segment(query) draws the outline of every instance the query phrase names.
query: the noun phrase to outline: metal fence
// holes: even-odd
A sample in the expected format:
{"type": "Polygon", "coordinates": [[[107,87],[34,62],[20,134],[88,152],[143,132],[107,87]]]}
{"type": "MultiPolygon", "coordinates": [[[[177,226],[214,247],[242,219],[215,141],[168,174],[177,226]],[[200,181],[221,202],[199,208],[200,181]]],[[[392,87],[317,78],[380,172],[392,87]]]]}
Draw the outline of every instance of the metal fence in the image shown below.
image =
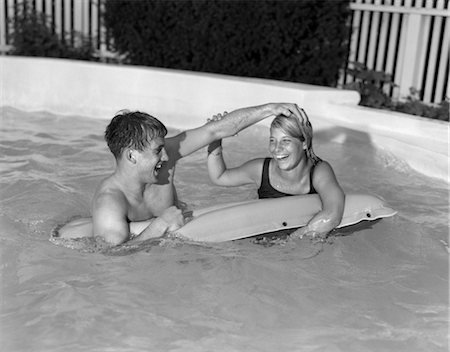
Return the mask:
{"type": "MultiPolygon", "coordinates": [[[[350,4],[352,11],[352,32],[349,44],[348,62],[359,62],[364,64],[370,69],[384,72],[391,75],[398,87],[388,91],[389,95],[396,100],[403,99],[409,95],[411,87],[420,91],[420,99],[427,103],[439,103],[449,96],[449,45],[450,41],[449,6],[449,0],[352,0],[350,4]]],[[[352,81],[352,77],[344,74],[341,78],[341,84],[352,81]]]]}
{"type": "Polygon", "coordinates": [[[19,12],[28,11],[33,11],[44,14],[48,17],[52,31],[64,41],[69,41],[73,44],[76,39],[77,34],[80,34],[90,41],[96,50],[97,56],[105,61],[116,56],[111,51],[111,41],[103,25],[102,12],[105,0],[0,0],[0,53],[8,53],[11,48],[10,35],[12,27],[11,21],[16,17],[19,12]]]}
{"type": "MultiPolygon", "coordinates": [[[[420,99],[428,103],[438,103],[449,96],[449,45],[450,41],[449,0],[349,0],[352,16],[351,21],[353,29],[349,43],[348,61],[362,62],[370,69],[390,73],[398,87],[390,90],[388,94],[395,99],[403,99],[410,94],[408,90],[412,87],[420,91],[420,99]]],[[[102,10],[105,0],[0,0],[0,53],[6,53],[11,49],[9,37],[11,27],[8,21],[13,19],[20,7],[27,6],[48,16],[52,27],[52,31],[65,40],[73,40],[76,32],[81,33],[92,41],[100,59],[104,61],[117,58],[111,51],[111,41],[102,23],[102,10]]],[[[340,86],[353,80],[344,70],[339,82],[340,86]]]]}

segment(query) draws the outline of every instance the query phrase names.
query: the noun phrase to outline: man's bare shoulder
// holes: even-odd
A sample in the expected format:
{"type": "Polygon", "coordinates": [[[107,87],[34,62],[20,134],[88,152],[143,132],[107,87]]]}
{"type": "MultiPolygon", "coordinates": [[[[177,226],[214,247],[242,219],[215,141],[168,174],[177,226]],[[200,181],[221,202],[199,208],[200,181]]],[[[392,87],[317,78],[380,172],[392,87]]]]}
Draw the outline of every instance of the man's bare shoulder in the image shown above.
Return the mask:
{"type": "Polygon", "coordinates": [[[122,206],[126,204],[126,197],[124,193],[112,176],[109,176],[102,181],[97,188],[94,195],[93,200],[93,210],[99,207],[107,205],[111,206],[118,205],[122,205],[122,206]]]}

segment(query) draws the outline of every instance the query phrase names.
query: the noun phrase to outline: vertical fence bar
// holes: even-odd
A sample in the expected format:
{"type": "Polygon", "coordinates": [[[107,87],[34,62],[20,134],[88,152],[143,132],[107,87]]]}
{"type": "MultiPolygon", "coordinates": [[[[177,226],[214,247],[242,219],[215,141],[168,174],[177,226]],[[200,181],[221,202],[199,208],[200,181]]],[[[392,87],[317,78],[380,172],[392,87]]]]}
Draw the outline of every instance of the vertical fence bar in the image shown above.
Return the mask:
{"type": "MultiPolygon", "coordinates": [[[[368,40],[367,65],[370,69],[374,69],[376,64],[376,60],[378,52],[379,32],[380,15],[380,11],[373,11],[372,14],[371,27],[369,32],[370,34],[368,40]]],[[[376,0],[374,4],[380,6],[382,0],[376,0]]]]}
{"type": "MultiPolygon", "coordinates": [[[[384,49],[384,54],[382,66],[381,70],[390,74],[392,72],[386,70],[388,60],[389,48],[390,42],[392,41],[390,35],[392,29],[393,14],[391,13],[386,13],[386,32],[385,37],[386,35],[386,41],[384,49]]],[[[386,0],[385,4],[390,5],[391,5],[393,0],[386,0]]]]}
{"type": "MultiPolygon", "coordinates": [[[[424,98],[427,80],[427,68],[429,64],[430,57],[429,55],[431,46],[431,42],[432,34],[434,26],[434,17],[427,15],[423,17],[425,17],[428,25],[424,34],[425,35],[424,48],[423,74],[420,85],[420,97],[422,101],[424,98]]],[[[425,3],[425,9],[433,9],[433,1],[429,1],[425,3]]]]}
{"type": "Polygon", "coordinates": [[[52,15],[55,31],[55,32],[62,41],[64,41],[63,31],[64,31],[63,27],[62,26],[61,16],[62,8],[61,0],[54,0],[52,6],[53,4],[53,17],[52,15]]]}
{"type": "MultiPolygon", "coordinates": [[[[392,81],[396,82],[397,67],[400,56],[400,46],[402,35],[402,31],[403,15],[400,13],[393,13],[392,15],[393,17],[391,27],[391,40],[389,50],[390,50],[388,63],[386,72],[392,75],[392,81]]],[[[398,88],[390,87],[388,94],[395,99],[399,98],[398,97],[398,88]]],[[[402,0],[394,0],[393,6],[396,8],[401,8],[402,4],[402,0]]]]}
{"type": "Polygon", "coordinates": [[[56,9],[55,2],[57,0],[52,0],[50,8],[51,8],[50,12],[51,20],[52,31],[53,33],[57,33],[56,30],[56,21],[55,16],[56,18],[56,12],[55,14],[56,9]]]}
{"type": "Polygon", "coordinates": [[[83,18],[83,24],[82,33],[84,36],[88,36],[89,30],[89,11],[90,1],[88,0],[83,0],[84,4],[83,11],[81,15],[83,18]]]}
{"type": "Polygon", "coordinates": [[[427,103],[433,102],[432,96],[436,66],[436,62],[434,58],[437,58],[438,56],[439,37],[442,24],[442,17],[436,16],[434,18],[434,25],[432,31],[432,35],[430,49],[428,56],[429,56],[428,64],[426,70],[426,81],[424,91],[423,101],[427,103]]]}
{"type": "Polygon", "coordinates": [[[92,11],[91,15],[92,19],[91,36],[91,43],[94,48],[97,48],[97,42],[98,40],[97,35],[99,23],[98,22],[98,1],[93,1],[92,4],[91,11],[92,11]]]}
{"type": "Polygon", "coordinates": [[[74,0],[70,0],[70,36],[71,44],[73,47],[74,43],[74,39],[75,25],[75,9],[74,0]]]}
{"type": "Polygon", "coordinates": [[[97,0],[97,24],[98,22],[96,37],[97,35],[97,45],[96,49],[99,50],[101,56],[101,51],[100,51],[102,43],[102,37],[103,21],[102,14],[104,10],[102,0],[97,0]]]}
{"type": "Polygon", "coordinates": [[[92,37],[93,19],[93,15],[92,17],[93,12],[92,10],[93,4],[93,0],[89,0],[88,13],[88,39],[91,44],[92,42],[92,37]]]}
{"type": "Polygon", "coordinates": [[[62,15],[64,19],[64,29],[66,33],[68,42],[69,45],[73,45],[72,21],[71,10],[71,1],[69,0],[63,0],[64,2],[64,12],[62,15]]]}
{"type": "MultiPolygon", "coordinates": [[[[109,48],[109,36],[105,26],[104,27],[103,21],[104,21],[103,17],[100,17],[100,40],[99,38],[100,46],[100,57],[102,61],[108,61],[107,55],[109,48]]],[[[99,4],[100,8],[99,13],[103,13],[105,4],[104,0],[99,0],[99,4]]]]}
{"type": "Polygon", "coordinates": [[[0,54],[2,55],[7,51],[6,44],[7,44],[6,39],[8,31],[7,28],[7,17],[5,12],[6,2],[1,4],[0,5],[0,54]]]}
{"type": "Polygon", "coordinates": [[[439,66],[437,72],[439,72],[437,79],[436,86],[436,93],[434,101],[438,103],[444,99],[446,90],[445,86],[449,79],[448,75],[449,49],[450,27],[448,17],[447,19],[443,19],[445,28],[444,29],[440,60],[439,61],[439,66]]]}
{"type": "Polygon", "coordinates": [[[66,18],[65,14],[67,5],[66,4],[66,0],[59,0],[61,1],[60,6],[61,4],[61,10],[58,15],[60,19],[61,23],[62,32],[61,37],[62,38],[64,43],[66,42],[67,38],[66,33],[67,35],[67,25],[66,18]]]}
{"type": "Polygon", "coordinates": [[[74,7],[73,9],[74,13],[74,32],[75,30],[77,32],[82,31],[83,25],[82,10],[84,6],[84,1],[76,1],[73,3],[74,7]]]}
{"type": "Polygon", "coordinates": [[[44,11],[43,8],[43,4],[44,0],[36,0],[36,10],[37,12],[42,13],[44,11]]]}
{"type": "Polygon", "coordinates": [[[443,92],[442,95],[442,100],[447,99],[447,101],[450,97],[450,60],[447,60],[446,65],[446,71],[445,76],[447,77],[446,88],[443,92]],[[445,97],[444,95],[445,93],[445,97]]]}
{"type": "MultiPolygon", "coordinates": [[[[360,29],[359,24],[361,20],[361,11],[355,10],[353,13],[353,19],[351,25],[350,43],[349,48],[348,58],[348,62],[353,62],[357,60],[358,45],[360,34],[360,29]]],[[[344,79],[344,84],[348,82],[353,81],[353,76],[347,75],[344,79]]]]}
{"type": "Polygon", "coordinates": [[[6,0],[4,4],[5,18],[5,41],[6,45],[10,45],[10,33],[11,35],[10,25],[9,21],[14,19],[14,5],[13,1],[9,0],[6,0]]]}
{"type": "MultiPolygon", "coordinates": [[[[398,74],[399,94],[401,99],[403,99],[410,95],[410,88],[414,86],[414,82],[416,63],[418,58],[417,55],[419,42],[418,42],[421,18],[420,14],[416,13],[411,13],[406,15],[405,15],[402,28],[404,34],[400,54],[400,59],[398,62],[398,74]]],[[[406,6],[411,8],[412,0],[407,0],[406,6]]]]}
{"type": "Polygon", "coordinates": [[[347,76],[347,68],[350,57],[351,40],[352,36],[352,27],[354,15],[354,14],[353,10],[350,14],[349,18],[347,20],[347,24],[350,28],[347,39],[347,52],[345,62],[343,66],[339,71],[339,73],[336,87],[339,88],[343,88],[344,84],[346,84],[347,76]]]}
{"type": "MultiPolygon", "coordinates": [[[[420,27],[417,42],[418,40],[418,47],[416,55],[416,59],[415,72],[413,80],[413,87],[422,92],[423,92],[422,84],[424,77],[424,68],[427,51],[427,42],[428,34],[430,30],[430,24],[431,16],[423,15],[422,14],[420,22],[420,27]]],[[[424,3],[420,3],[415,6],[418,8],[423,8],[424,3]]]]}
{"type": "Polygon", "coordinates": [[[366,63],[366,56],[368,41],[369,32],[370,14],[368,11],[362,11],[361,24],[359,31],[360,32],[359,41],[358,45],[359,49],[357,53],[356,61],[363,63],[366,63]]]}
{"type": "MultiPolygon", "coordinates": [[[[448,30],[448,17],[438,16],[440,24],[440,29],[437,30],[439,37],[437,45],[437,52],[435,66],[435,73],[433,79],[433,86],[431,94],[431,102],[439,103],[442,99],[443,91],[445,90],[444,86],[444,82],[446,81],[445,75],[446,69],[446,64],[449,58],[449,50],[448,52],[450,38],[448,30]]],[[[439,0],[436,5],[436,9],[441,10],[445,10],[445,4],[444,0],[439,0]]],[[[448,7],[448,0],[447,5],[448,7]]]]}
{"type": "Polygon", "coordinates": [[[378,52],[375,64],[375,70],[380,71],[384,71],[384,65],[386,53],[387,44],[389,40],[388,36],[389,18],[389,14],[385,12],[381,12],[380,15],[379,38],[377,49],[377,53],[378,52]]]}
{"type": "Polygon", "coordinates": [[[391,13],[391,24],[390,29],[388,35],[388,43],[386,59],[385,72],[389,74],[392,74],[395,60],[395,45],[397,40],[398,32],[397,30],[399,21],[399,14],[395,13],[391,13]]]}

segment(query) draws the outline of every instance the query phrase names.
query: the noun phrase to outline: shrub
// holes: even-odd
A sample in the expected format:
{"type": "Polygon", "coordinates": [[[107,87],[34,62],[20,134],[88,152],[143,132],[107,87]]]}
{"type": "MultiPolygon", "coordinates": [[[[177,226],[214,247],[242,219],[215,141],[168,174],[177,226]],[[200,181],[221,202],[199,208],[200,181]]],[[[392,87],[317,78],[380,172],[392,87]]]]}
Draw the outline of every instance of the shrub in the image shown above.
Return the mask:
{"type": "Polygon", "coordinates": [[[429,104],[426,104],[419,100],[420,91],[414,88],[410,88],[410,94],[407,98],[405,102],[399,102],[394,105],[394,110],[397,111],[419,116],[445,121],[449,121],[449,103],[448,99],[443,101],[439,104],[434,106],[429,104]]]}
{"type": "Polygon", "coordinates": [[[72,33],[74,39],[74,44],[70,44],[69,34],[65,33],[63,41],[56,33],[52,31],[50,20],[45,14],[34,11],[28,1],[26,1],[20,5],[16,4],[16,15],[9,23],[11,31],[10,36],[11,43],[13,48],[10,53],[14,55],[25,56],[54,57],[88,60],[96,60],[94,56],[94,49],[90,41],[80,34],[76,32],[72,33]]]}
{"type": "Polygon", "coordinates": [[[369,70],[366,65],[358,62],[349,62],[351,67],[347,69],[346,73],[354,77],[355,81],[345,85],[344,88],[348,89],[357,90],[360,94],[361,98],[359,105],[377,108],[390,108],[392,105],[391,99],[384,91],[386,86],[391,87],[396,85],[392,80],[391,76],[382,71],[369,70]]]}
{"type": "Polygon", "coordinates": [[[419,98],[420,92],[411,86],[410,93],[405,102],[394,102],[383,90],[385,86],[392,87],[397,85],[392,81],[391,76],[382,71],[377,71],[369,69],[364,64],[356,62],[350,62],[352,68],[347,69],[347,73],[354,76],[355,81],[345,85],[344,88],[358,91],[361,96],[359,105],[375,108],[381,108],[434,119],[449,121],[449,103],[447,99],[436,106],[422,102],[419,98]]]}
{"type": "Polygon", "coordinates": [[[345,61],[347,50],[348,27],[347,22],[349,12],[348,0],[324,1],[309,0],[295,1],[218,1],[205,0],[176,1],[143,1],[111,0],[106,2],[105,11],[105,23],[114,40],[116,50],[125,55],[132,64],[265,78],[332,86],[336,85],[340,69],[345,61]]]}

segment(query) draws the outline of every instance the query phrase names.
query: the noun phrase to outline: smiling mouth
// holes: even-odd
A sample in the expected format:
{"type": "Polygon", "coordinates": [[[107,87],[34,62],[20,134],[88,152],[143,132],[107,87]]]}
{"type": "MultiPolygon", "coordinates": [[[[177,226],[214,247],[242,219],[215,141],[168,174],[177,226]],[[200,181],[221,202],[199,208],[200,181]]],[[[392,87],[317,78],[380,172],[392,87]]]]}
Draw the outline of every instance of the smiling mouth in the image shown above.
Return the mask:
{"type": "Polygon", "coordinates": [[[280,161],[284,160],[288,158],[288,155],[276,155],[275,158],[276,160],[280,161]]]}
{"type": "Polygon", "coordinates": [[[162,167],[162,162],[159,162],[155,167],[154,171],[155,171],[156,174],[158,174],[158,173],[162,167]]]}

